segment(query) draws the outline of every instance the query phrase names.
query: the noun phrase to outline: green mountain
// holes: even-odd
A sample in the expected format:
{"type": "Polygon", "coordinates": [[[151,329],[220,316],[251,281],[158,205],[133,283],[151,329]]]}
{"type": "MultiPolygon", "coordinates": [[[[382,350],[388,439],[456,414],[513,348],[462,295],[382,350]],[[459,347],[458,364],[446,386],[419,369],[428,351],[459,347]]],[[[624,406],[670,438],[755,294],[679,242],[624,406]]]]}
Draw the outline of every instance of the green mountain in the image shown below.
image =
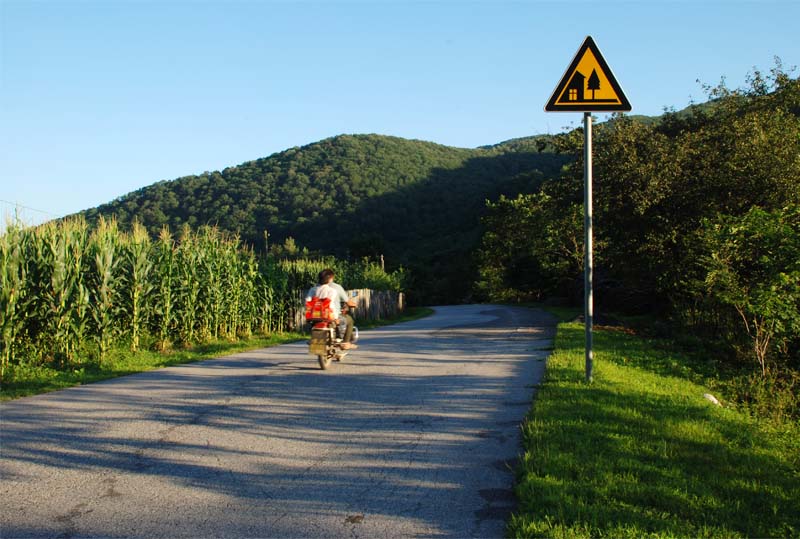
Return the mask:
{"type": "Polygon", "coordinates": [[[480,220],[487,199],[537,190],[544,179],[557,175],[568,158],[554,153],[547,137],[517,139],[489,147],[462,149],[427,142],[376,135],[341,135],[219,171],[158,182],[83,213],[91,223],[101,216],[115,215],[124,227],[136,218],[154,235],[165,224],[175,231],[186,222],[190,225],[213,224],[238,234],[257,249],[264,249],[266,230],[271,244],[293,237],[300,246],[341,257],[384,256],[390,269],[402,265],[411,270],[416,301],[431,303],[463,300],[474,277],[470,256],[481,236],[480,220]]]}

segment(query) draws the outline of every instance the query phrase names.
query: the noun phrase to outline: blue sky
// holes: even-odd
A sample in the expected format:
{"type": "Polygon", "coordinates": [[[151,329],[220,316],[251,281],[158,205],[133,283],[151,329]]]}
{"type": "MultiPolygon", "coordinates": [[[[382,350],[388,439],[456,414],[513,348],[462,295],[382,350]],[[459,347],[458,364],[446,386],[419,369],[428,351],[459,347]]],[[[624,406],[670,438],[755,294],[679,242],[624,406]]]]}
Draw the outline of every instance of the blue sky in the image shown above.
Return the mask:
{"type": "Polygon", "coordinates": [[[379,133],[470,148],[541,133],[557,133],[580,122],[580,113],[543,113],[544,105],[584,38],[591,34],[631,102],[635,114],[657,115],[667,106],[682,107],[705,98],[697,79],[714,85],[724,75],[731,87],[741,86],[754,65],[767,72],[777,54],[786,66],[800,65],[800,42],[797,38],[800,1],[760,2],[514,2],[444,1],[436,2],[142,1],[69,1],[45,2],[0,0],[0,213],[5,216],[16,207],[25,221],[34,222],[92,207],[158,181],[220,169],[342,133],[379,133]]]}

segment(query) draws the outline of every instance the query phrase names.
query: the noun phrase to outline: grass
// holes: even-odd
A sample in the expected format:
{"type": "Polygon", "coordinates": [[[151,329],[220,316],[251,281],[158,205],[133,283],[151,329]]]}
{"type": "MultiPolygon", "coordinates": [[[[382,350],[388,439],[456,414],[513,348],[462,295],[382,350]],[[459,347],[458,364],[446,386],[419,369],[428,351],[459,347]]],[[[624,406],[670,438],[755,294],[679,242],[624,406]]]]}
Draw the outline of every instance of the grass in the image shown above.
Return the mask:
{"type": "Polygon", "coordinates": [[[685,366],[687,359],[657,343],[618,328],[595,331],[594,383],[584,383],[584,329],[581,323],[559,323],[554,352],[548,362],[546,379],[523,426],[524,452],[515,489],[520,503],[509,524],[510,536],[570,538],[585,537],[639,538],[732,537],[800,537],[800,426],[796,423],[764,423],[733,409],[713,405],[702,396],[708,391],[685,366]]]}
{"type": "MultiPolygon", "coordinates": [[[[123,348],[113,349],[101,366],[91,361],[69,370],[57,369],[51,366],[16,366],[11,368],[0,389],[0,401],[4,401],[90,383],[179,364],[187,363],[306,339],[307,335],[299,333],[284,333],[261,337],[256,337],[236,342],[218,341],[186,349],[163,353],[147,350],[142,350],[134,354],[123,348]]],[[[403,315],[390,319],[365,322],[357,322],[361,330],[417,319],[431,314],[433,310],[425,308],[409,308],[403,315]]]]}

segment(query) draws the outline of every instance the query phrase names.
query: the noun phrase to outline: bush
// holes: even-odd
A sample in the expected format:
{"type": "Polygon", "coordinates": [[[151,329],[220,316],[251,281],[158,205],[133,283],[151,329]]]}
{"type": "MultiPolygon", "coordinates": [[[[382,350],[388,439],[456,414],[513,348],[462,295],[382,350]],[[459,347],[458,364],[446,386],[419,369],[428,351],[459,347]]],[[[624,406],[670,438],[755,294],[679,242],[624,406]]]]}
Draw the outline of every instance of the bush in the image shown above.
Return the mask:
{"type": "Polygon", "coordinates": [[[700,262],[705,278],[702,284],[714,310],[720,311],[733,310],[743,330],[741,334],[749,337],[751,356],[758,362],[762,377],[766,378],[769,368],[768,361],[792,363],[792,358],[787,357],[790,343],[800,334],[800,205],[792,205],[771,212],[755,207],[742,216],[720,216],[713,220],[705,220],[699,239],[705,253],[700,262]]]}

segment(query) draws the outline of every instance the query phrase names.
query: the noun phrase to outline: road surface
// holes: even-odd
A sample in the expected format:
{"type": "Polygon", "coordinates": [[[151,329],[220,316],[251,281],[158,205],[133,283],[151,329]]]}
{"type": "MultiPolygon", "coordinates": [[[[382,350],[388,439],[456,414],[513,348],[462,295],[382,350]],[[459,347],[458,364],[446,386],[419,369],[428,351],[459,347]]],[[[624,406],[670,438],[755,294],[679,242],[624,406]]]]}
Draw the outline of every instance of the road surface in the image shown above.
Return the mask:
{"type": "Polygon", "coordinates": [[[361,348],[323,372],[302,342],[139,374],[0,404],[2,434],[0,440],[0,535],[3,539],[19,537],[148,537],[500,537],[514,502],[512,465],[520,452],[519,425],[530,406],[535,384],[540,380],[554,331],[554,319],[540,311],[502,306],[477,305],[438,307],[432,317],[362,333],[361,348]]]}

